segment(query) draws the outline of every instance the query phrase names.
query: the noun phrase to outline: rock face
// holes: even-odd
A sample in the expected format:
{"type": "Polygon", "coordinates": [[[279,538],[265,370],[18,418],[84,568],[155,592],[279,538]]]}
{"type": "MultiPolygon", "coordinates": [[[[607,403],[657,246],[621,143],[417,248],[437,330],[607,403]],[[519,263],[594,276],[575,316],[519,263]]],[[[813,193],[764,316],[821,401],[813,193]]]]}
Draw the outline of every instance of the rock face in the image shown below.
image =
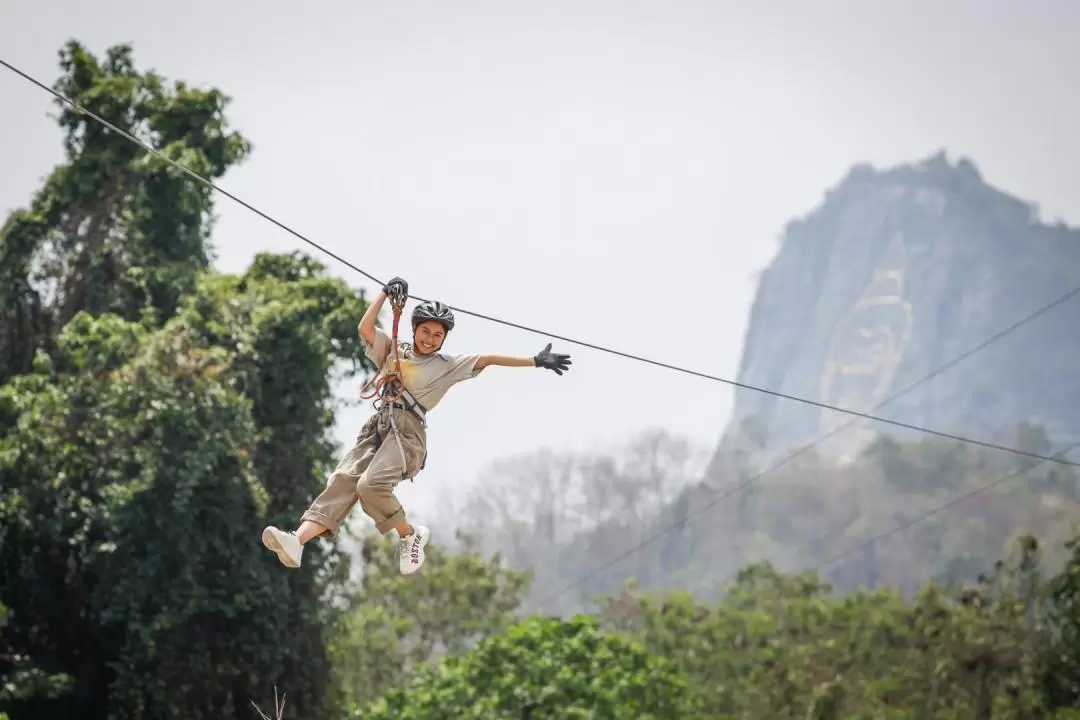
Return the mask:
{"type": "MultiPolygon", "coordinates": [[[[1080,296],[1076,296],[936,377],[889,401],[892,397],[1005,328],[1080,285],[1080,230],[1040,222],[1035,207],[987,185],[971,161],[962,159],[952,165],[942,152],[917,163],[879,171],[864,165],[854,167],[817,210],[787,226],[778,255],[763,274],[752,310],[738,377],[739,382],[903,422],[1005,443],[1020,421],[1039,423],[1047,430],[1054,448],[1080,435],[1080,296]]],[[[911,434],[895,427],[741,388],[736,391],[734,413],[709,472],[715,472],[733,450],[783,454],[851,422],[817,450],[840,458],[857,451],[876,434],[911,434]]]]}

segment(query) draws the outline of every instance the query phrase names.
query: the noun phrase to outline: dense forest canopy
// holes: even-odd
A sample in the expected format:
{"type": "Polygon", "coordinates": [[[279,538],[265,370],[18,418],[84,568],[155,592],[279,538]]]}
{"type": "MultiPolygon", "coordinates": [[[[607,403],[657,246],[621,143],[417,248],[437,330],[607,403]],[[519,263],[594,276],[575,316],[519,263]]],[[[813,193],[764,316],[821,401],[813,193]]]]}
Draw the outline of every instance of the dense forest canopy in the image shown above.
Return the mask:
{"type": "MultiPolygon", "coordinates": [[[[423,573],[401,576],[388,541],[360,532],[312,545],[302,570],[287,572],[258,546],[258,530],[268,522],[289,526],[323,485],[336,451],[331,438],[337,377],[371,372],[355,330],[367,293],[331,277],[322,263],[301,253],[257,255],[242,274],[220,273],[211,264],[212,190],[67,106],[57,116],[66,157],[0,229],[0,717],[11,719],[253,718],[282,691],[287,718],[973,718],[1080,718],[1080,541],[1076,540],[1078,478],[1073,469],[935,439],[878,441],[845,468],[812,454],[702,512],[725,488],[758,471],[749,454],[730,465],[729,476],[700,481],[707,451],[660,429],[644,432],[610,455],[545,452],[496,460],[488,490],[463,497],[442,522],[457,540],[431,545],[423,573]],[[824,565],[835,551],[1011,472],[1017,478],[834,565],[824,565]],[[580,578],[652,536],[660,538],[585,583],[580,578]]],[[[99,57],[74,40],[60,52],[59,91],[210,180],[222,177],[253,150],[226,119],[229,97],[137,69],[131,47],[115,46],[99,57]]],[[[1017,442],[1049,453],[1039,427],[1018,426],[1017,442]]],[[[760,442],[766,428],[748,427],[747,443],[760,442]]]]}

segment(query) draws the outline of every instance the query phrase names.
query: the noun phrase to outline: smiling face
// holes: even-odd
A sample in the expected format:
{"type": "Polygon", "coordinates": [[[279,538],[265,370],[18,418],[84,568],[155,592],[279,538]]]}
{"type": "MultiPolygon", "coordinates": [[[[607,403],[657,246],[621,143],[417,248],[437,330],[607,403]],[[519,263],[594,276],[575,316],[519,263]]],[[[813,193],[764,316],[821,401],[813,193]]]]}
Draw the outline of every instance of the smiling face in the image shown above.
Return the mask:
{"type": "Polygon", "coordinates": [[[418,354],[423,355],[428,355],[439,350],[446,337],[446,331],[444,326],[440,323],[433,320],[429,320],[419,324],[414,328],[413,345],[418,354]]]}

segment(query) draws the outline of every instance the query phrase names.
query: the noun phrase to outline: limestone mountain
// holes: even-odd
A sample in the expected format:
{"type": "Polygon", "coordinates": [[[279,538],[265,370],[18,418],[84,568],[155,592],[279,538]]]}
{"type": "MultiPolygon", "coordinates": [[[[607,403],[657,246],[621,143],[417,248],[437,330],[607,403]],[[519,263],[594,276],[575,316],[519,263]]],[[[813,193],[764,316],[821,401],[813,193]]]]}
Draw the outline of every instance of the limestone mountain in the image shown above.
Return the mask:
{"type": "MultiPolygon", "coordinates": [[[[752,309],[738,376],[738,382],[902,422],[989,440],[1015,436],[1016,425],[1027,422],[1046,429],[1045,444],[1056,449],[1080,436],[1080,330],[1080,297],[1074,297],[940,375],[907,391],[933,371],[1080,284],[1080,230],[1040,221],[1036,207],[989,185],[969,159],[951,163],[942,151],[917,163],[879,170],[856,165],[816,210],[786,226],[778,253],[763,274],[752,309]]],[[[820,447],[835,456],[852,457],[877,434],[911,435],[893,426],[741,388],[736,390],[734,413],[708,472],[714,477],[738,455],[783,453],[850,423],[820,447]]]]}

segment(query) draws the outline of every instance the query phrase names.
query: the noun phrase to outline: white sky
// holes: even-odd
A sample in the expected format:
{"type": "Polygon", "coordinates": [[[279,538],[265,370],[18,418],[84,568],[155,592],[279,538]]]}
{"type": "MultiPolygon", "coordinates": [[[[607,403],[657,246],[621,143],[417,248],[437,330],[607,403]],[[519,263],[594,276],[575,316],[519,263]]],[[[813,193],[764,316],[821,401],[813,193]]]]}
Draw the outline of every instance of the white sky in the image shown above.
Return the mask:
{"type": "MultiPolygon", "coordinates": [[[[228,116],[255,145],[252,158],[221,181],[222,186],[379,277],[403,274],[416,294],[733,379],[758,272],[770,259],[784,222],[813,208],[853,163],[884,165],[920,159],[940,149],[972,158],[989,182],[1040,204],[1046,217],[1080,223],[1080,3],[1063,0],[740,2],[668,0],[388,2],[313,0],[300,4],[197,0],[156,10],[133,0],[0,0],[0,56],[51,85],[58,73],[56,52],[69,37],[101,54],[110,44],[132,42],[138,65],[176,79],[217,86],[235,99],[228,116]]],[[[429,466],[401,498],[422,516],[440,494],[469,482],[494,457],[543,446],[588,449],[658,424],[709,445],[719,438],[730,409],[731,388],[558,342],[573,355],[573,371],[562,379],[544,371],[495,368],[452,391],[431,416],[429,466]]],[[[0,213],[24,204],[62,153],[47,94],[0,68],[0,213]]],[[[215,240],[222,270],[241,271],[256,252],[311,248],[222,196],[215,240]]],[[[546,342],[543,338],[465,316],[446,349],[532,355],[546,342]]],[[[370,408],[341,414],[339,438],[352,438],[370,408]]],[[[364,279],[333,269],[358,286],[364,279]]]]}

